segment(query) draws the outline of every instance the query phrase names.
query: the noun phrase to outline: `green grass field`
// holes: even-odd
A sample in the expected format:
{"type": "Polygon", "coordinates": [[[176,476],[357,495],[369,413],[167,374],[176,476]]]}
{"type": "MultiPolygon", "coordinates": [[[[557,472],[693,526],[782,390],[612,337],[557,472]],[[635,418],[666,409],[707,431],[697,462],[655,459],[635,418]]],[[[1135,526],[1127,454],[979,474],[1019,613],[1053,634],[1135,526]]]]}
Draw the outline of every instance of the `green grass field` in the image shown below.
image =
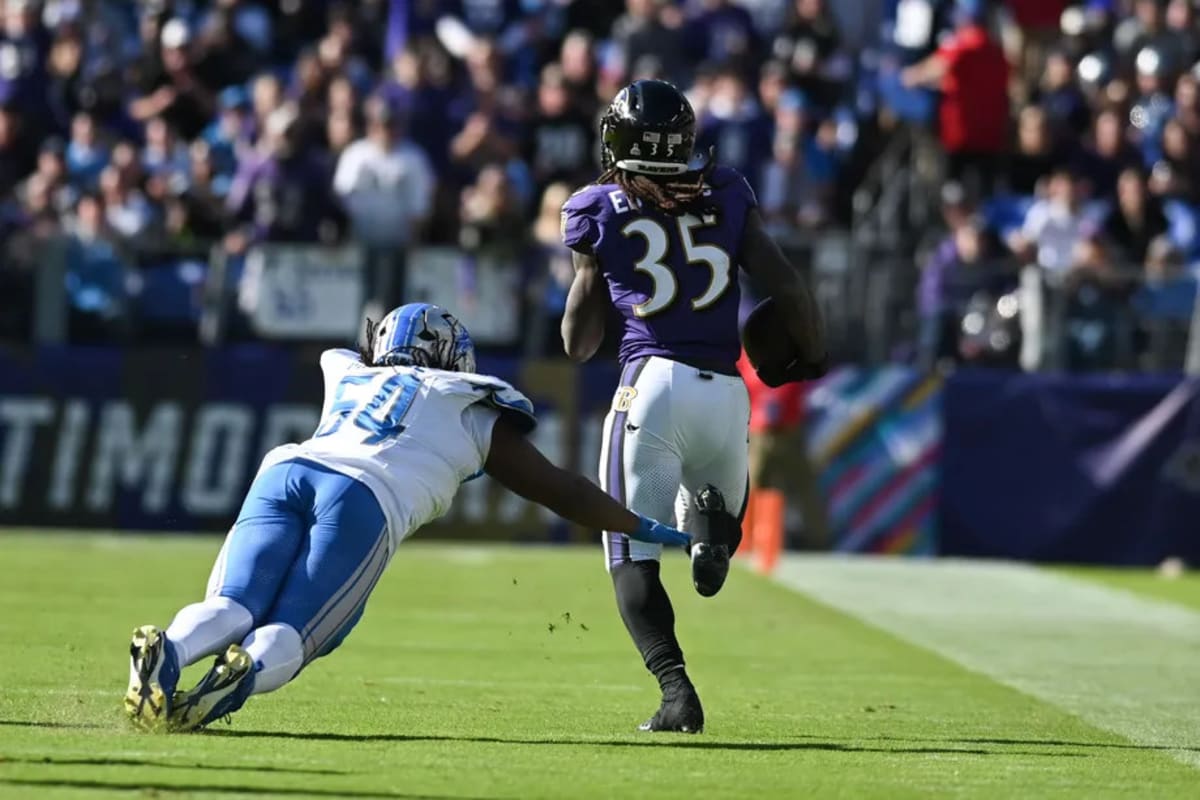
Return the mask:
{"type": "MultiPolygon", "coordinates": [[[[1150,573],[1029,571],[1040,592],[1066,592],[1030,605],[1080,631],[1075,642],[990,613],[976,637],[951,600],[916,609],[898,601],[894,615],[839,611],[881,586],[872,578],[860,592],[838,574],[826,602],[818,602],[825,561],[798,565],[795,590],[739,569],[719,598],[704,600],[692,593],[682,558],[665,566],[691,671],[707,707],[708,730],[699,736],[637,734],[635,727],[657,704],[657,692],[621,627],[598,551],[579,549],[454,547],[411,543],[402,547],[347,644],[278,693],[256,698],[228,724],[193,735],[145,735],[130,730],[118,711],[127,676],[127,640],[135,623],[166,624],[176,608],[199,597],[220,540],[215,538],[129,538],[0,534],[0,797],[132,797],[562,798],[993,797],[997,798],[1200,797],[1200,678],[1196,632],[1175,641],[1172,629],[1200,619],[1200,581],[1190,575],[1167,584],[1150,573]],[[1100,617],[1098,627],[1063,616],[1078,597],[1100,617]],[[913,618],[929,630],[929,648],[902,633],[913,618]],[[1190,680],[1176,695],[1163,697],[1177,674],[1190,680]],[[1132,622],[1106,623],[1128,606],[1132,622]]],[[[1020,601],[996,588],[997,608],[1020,601]]],[[[961,574],[952,564],[936,573],[951,581],[961,574]]]]}

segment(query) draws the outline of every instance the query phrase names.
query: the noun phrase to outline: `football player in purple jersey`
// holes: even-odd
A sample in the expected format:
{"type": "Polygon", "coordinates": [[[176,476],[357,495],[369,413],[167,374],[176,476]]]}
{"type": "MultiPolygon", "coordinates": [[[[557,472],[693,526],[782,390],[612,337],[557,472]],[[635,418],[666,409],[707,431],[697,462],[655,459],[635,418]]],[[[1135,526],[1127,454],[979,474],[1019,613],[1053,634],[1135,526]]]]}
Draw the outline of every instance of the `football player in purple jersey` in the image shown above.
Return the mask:
{"type": "MultiPolygon", "coordinates": [[[[561,328],[566,352],[574,361],[587,361],[601,345],[609,307],[615,306],[623,322],[619,354],[623,374],[605,423],[600,470],[601,486],[636,512],[675,521],[694,536],[690,551],[693,582],[700,595],[711,596],[721,589],[740,535],[739,518],[747,490],[748,397],[736,367],[741,348],[738,325],[739,287],[735,265],[740,265],[770,293],[784,322],[778,334],[816,374],[825,360],[825,342],[813,299],[802,278],[767,233],[753,191],[738,171],[712,163],[711,155],[693,158],[696,118],[684,94],[667,82],[641,79],[620,91],[601,120],[603,175],[570,198],[562,210],[562,240],[572,251],[575,274],[561,328]]],[[[674,632],[674,611],[660,579],[661,548],[609,530],[604,536],[606,558],[622,619],[662,692],[662,705],[641,729],[699,733],[704,725],[703,711],[674,632]]]]}

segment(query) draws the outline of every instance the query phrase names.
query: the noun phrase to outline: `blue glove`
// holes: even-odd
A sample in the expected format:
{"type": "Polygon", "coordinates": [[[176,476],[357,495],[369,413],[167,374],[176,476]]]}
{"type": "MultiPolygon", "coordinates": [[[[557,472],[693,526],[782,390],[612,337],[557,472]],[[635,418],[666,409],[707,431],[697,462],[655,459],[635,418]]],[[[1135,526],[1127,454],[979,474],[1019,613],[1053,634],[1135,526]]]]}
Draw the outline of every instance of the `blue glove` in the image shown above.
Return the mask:
{"type": "Polygon", "coordinates": [[[646,542],[685,547],[691,543],[691,535],[673,528],[648,517],[638,514],[639,526],[637,530],[629,536],[633,539],[646,542]]]}

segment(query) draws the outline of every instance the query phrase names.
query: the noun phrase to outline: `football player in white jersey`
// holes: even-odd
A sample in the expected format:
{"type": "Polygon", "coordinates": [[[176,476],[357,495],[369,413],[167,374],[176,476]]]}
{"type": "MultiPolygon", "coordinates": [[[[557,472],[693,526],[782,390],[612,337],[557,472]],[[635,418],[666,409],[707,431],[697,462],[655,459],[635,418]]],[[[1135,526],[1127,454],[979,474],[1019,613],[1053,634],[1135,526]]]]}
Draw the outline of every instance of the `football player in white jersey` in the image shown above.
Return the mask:
{"type": "Polygon", "coordinates": [[[337,648],[361,617],[367,599],[400,542],[423,525],[444,514],[462,483],[485,472],[513,491],[589,528],[622,531],[639,540],[683,546],[689,536],[628,510],[582,476],[553,467],[524,436],[536,425],[531,402],[502,380],[475,374],[474,348],[466,330],[448,311],[432,305],[414,302],[391,311],[378,325],[367,322],[367,338],[360,354],[336,349],[321,356],[326,395],[320,425],[310,440],[274,449],[266,456],[213,568],[205,600],[182,608],[165,631],[148,624],[135,629],[131,645],[130,683],[123,705],[134,724],[148,730],[192,731],[239,709],[250,695],[276,690],[295,678],[305,665],[337,648]],[[176,692],[181,668],[215,654],[215,664],[193,689],[176,692]]]}

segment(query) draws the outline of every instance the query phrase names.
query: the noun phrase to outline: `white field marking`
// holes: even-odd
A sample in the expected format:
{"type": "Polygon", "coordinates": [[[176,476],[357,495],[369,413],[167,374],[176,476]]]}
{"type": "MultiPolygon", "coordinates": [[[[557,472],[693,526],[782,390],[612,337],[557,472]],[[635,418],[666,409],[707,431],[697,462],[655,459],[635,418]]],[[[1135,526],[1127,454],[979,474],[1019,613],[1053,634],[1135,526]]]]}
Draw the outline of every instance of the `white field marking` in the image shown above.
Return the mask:
{"type": "MultiPolygon", "coordinates": [[[[463,565],[479,566],[491,564],[497,560],[498,553],[492,548],[486,546],[463,544],[454,544],[424,551],[433,554],[442,560],[452,563],[463,565]]],[[[397,556],[402,557],[404,552],[402,549],[397,549],[397,556]]]]}
{"type": "Polygon", "coordinates": [[[367,680],[374,682],[397,684],[455,686],[493,688],[518,690],[522,691],[535,690],[565,691],[594,690],[638,693],[647,690],[644,685],[576,682],[577,683],[554,683],[527,681],[518,681],[432,678],[417,676],[393,676],[367,680]]]}
{"type": "Polygon", "coordinates": [[[787,556],[778,567],[777,581],[904,640],[930,650],[969,669],[1078,716],[1087,722],[1145,746],[1158,747],[1182,762],[1200,769],[1200,614],[1178,606],[1025,565],[954,560],[917,561],[904,559],[787,556]]]}

